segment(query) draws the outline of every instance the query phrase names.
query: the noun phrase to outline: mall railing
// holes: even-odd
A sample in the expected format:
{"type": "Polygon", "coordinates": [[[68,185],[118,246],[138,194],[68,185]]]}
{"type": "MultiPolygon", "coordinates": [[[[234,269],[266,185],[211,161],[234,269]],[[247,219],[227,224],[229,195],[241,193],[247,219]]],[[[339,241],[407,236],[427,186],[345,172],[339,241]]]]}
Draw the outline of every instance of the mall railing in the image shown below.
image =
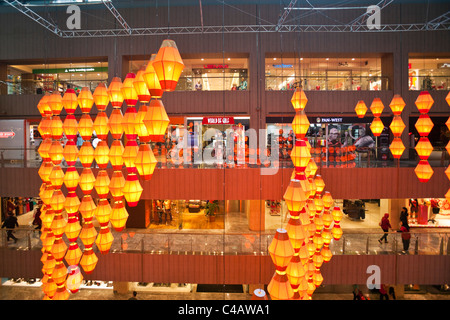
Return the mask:
{"type": "MultiPolygon", "coordinates": [[[[413,167],[417,166],[419,159],[414,148],[406,148],[404,152],[405,158],[399,161],[393,158],[387,146],[358,151],[357,149],[349,148],[339,148],[348,151],[337,152],[337,149],[333,147],[327,148],[323,147],[317,148],[311,148],[310,153],[319,168],[356,168],[399,167],[413,167]]],[[[235,158],[231,160],[225,157],[219,162],[216,157],[209,160],[204,160],[200,154],[194,161],[194,155],[185,159],[181,156],[177,158],[164,146],[159,144],[153,145],[153,152],[158,162],[157,168],[167,168],[171,169],[180,168],[196,168],[200,169],[223,168],[262,168],[270,165],[282,168],[294,168],[289,153],[289,148],[281,149],[278,158],[274,158],[270,157],[266,158],[259,156],[255,161],[251,161],[248,156],[244,158],[240,159],[235,158]]],[[[26,167],[37,168],[41,166],[42,160],[38,151],[38,145],[34,148],[4,148],[0,147],[0,167],[17,167],[22,168],[26,167]]],[[[449,155],[444,147],[435,147],[428,160],[431,166],[436,167],[444,167],[449,165],[450,161],[449,155]]],[[[78,160],[75,166],[81,168],[81,162],[78,160]]],[[[64,159],[61,165],[66,166],[64,159]]]]}
{"type": "Polygon", "coordinates": [[[450,90],[450,76],[410,76],[408,84],[410,90],[425,90],[429,91],[440,90],[450,90]]]}
{"type": "MultiPolygon", "coordinates": [[[[206,232],[201,231],[197,232],[161,230],[155,231],[148,229],[141,231],[134,229],[121,232],[111,231],[114,238],[110,251],[112,253],[128,253],[192,255],[269,255],[268,248],[275,233],[268,231],[261,233],[231,233],[221,232],[217,230],[206,232]]],[[[344,231],[342,238],[338,241],[332,240],[330,248],[333,255],[369,255],[392,254],[429,255],[450,255],[450,234],[443,232],[425,232],[415,231],[411,232],[411,238],[408,250],[404,251],[400,232],[388,232],[388,243],[382,243],[378,241],[384,233],[380,232],[348,232],[344,231]]],[[[15,250],[40,250],[42,246],[39,231],[27,226],[14,229],[14,236],[18,239],[16,243],[13,239],[7,240],[7,229],[1,229],[0,247],[15,250]]],[[[79,248],[84,249],[82,242],[78,240],[79,248]]],[[[70,245],[67,239],[63,236],[68,247],[70,245]]]]}
{"type": "Polygon", "coordinates": [[[332,76],[307,76],[303,77],[295,76],[290,77],[288,76],[274,76],[266,75],[265,89],[269,91],[288,90],[294,90],[297,86],[301,85],[304,90],[309,91],[344,91],[389,90],[389,78],[384,76],[338,76],[340,75],[332,76]]]}
{"type": "Polygon", "coordinates": [[[5,81],[7,88],[7,94],[12,95],[40,94],[47,92],[53,92],[55,87],[56,88],[62,85],[65,91],[68,85],[72,88],[78,88],[81,90],[82,87],[89,87],[92,92],[94,91],[97,86],[99,82],[108,83],[108,79],[94,80],[88,80],[78,79],[74,76],[72,81],[43,81],[31,80],[13,81],[9,80],[5,81]]]}

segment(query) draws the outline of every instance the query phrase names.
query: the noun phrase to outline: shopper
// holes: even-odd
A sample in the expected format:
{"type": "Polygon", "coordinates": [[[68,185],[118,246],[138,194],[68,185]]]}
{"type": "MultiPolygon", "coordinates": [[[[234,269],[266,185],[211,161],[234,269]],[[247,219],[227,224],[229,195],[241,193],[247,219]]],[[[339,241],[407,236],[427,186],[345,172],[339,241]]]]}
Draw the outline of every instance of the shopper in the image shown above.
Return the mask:
{"type": "Polygon", "coordinates": [[[402,253],[407,253],[409,248],[411,236],[409,227],[402,225],[400,229],[400,232],[402,232],[401,238],[402,238],[403,245],[403,249],[402,253]]]}
{"type": "Polygon", "coordinates": [[[389,297],[386,290],[386,286],[383,284],[382,283],[379,290],[380,296],[380,300],[389,300],[389,297]]]}
{"type": "Polygon", "coordinates": [[[41,233],[42,221],[40,217],[41,212],[41,208],[40,207],[36,207],[34,216],[33,225],[36,225],[35,230],[38,230],[39,232],[40,235],[41,233]]]}
{"type": "Polygon", "coordinates": [[[137,297],[137,293],[138,292],[134,291],[133,290],[132,297],[131,297],[127,300],[138,300],[137,297]]]}
{"type": "Polygon", "coordinates": [[[10,238],[14,240],[15,244],[16,243],[18,239],[14,236],[13,231],[14,228],[19,226],[18,223],[17,217],[15,217],[13,213],[10,211],[8,212],[8,216],[5,220],[2,225],[2,228],[7,228],[7,241],[11,240],[10,239],[10,238]]]}
{"type": "Polygon", "coordinates": [[[387,238],[389,230],[390,229],[392,229],[389,219],[389,213],[385,213],[385,214],[381,221],[379,225],[380,225],[384,233],[384,235],[378,240],[380,244],[381,242],[382,244],[382,240],[384,240],[386,244],[387,242],[388,244],[387,238]]]}
{"type": "Polygon", "coordinates": [[[406,226],[409,230],[408,217],[408,211],[406,207],[403,207],[401,212],[400,215],[400,223],[401,223],[400,227],[402,226],[406,226]]]}

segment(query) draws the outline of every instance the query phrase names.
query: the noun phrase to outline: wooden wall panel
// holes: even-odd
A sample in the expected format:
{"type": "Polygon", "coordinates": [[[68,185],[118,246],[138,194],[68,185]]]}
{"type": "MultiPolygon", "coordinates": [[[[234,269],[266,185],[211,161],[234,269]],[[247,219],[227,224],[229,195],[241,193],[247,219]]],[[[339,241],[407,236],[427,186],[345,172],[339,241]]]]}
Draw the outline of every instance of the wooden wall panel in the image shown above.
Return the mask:
{"type": "Polygon", "coordinates": [[[403,284],[418,283],[439,284],[448,283],[450,280],[450,257],[447,255],[438,255],[434,256],[398,256],[398,283],[403,284]]]}
{"type": "Polygon", "coordinates": [[[42,277],[42,264],[40,260],[42,253],[39,251],[13,250],[5,248],[0,248],[0,277],[23,278],[38,278],[42,277]]]}

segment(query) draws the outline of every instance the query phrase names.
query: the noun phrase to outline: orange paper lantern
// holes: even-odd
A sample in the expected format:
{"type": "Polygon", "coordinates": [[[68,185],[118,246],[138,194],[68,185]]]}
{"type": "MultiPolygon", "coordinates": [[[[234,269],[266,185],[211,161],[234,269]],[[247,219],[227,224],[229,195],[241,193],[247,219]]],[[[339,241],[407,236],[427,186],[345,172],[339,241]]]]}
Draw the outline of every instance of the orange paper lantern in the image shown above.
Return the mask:
{"type": "Polygon", "coordinates": [[[427,160],[431,154],[432,150],[433,152],[433,147],[428,138],[426,137],[421,137],[415,148],[415,149],[421,160],[427,160]]]}
{"type": "Polygon", "coordinates": [[[67,114],[73,114],[78,106],[78,99],[74,89],[68,88],[65,93],[62,99],[62,105],[65,110],[66,110],[67,114]]]}
{"type": "Polygon", "coordinates": [[[374,117],[380,117],[384,108],[384,106],[380,98],[374,98],[374,99],[370,107],[371,112],[373,113],[374,117]]]}
{"type": "Polygon", "coordinates": [[[81,259],[80,264],[85,272],[86,274],[90,274],[95,268],[98,261],[98,258],[93,251],[92,247],[89,247],[84,249],[83,255],[81,259]]]}
{"type": "Polygon", "coordinates": [[[307,198],[302,188],[299,180],[291,180],[284,194],[283,198],[285,201],[288,209],[291,215],[298,215],[303,207],[305,206],[307,198]]]}
{"type": "Polygon", "coordinates": [[[124,98],[122,90],[122,85],[123,87],[122,80],[118,77],[114,77],[111,82],[108,89],[109,99],[113,108],[119,108],[123,105],[124,98]]]}
{"type": "Polygon", "coordinates": [[[146,181],[150,180],[156,167],[157,161],[149,145],[147,144],[140,144],[138,152],[134,163],[140,176],[146,181]]]}
{"type": "Polygon", "coordinates": [[[89,113],[94,103],[94,99],[89,87],[83,87],[80,92],[78,96],[78,103],[81,109],[82,113],[89,113]]]}
{"type": "Polygon", "coordinates": [[[129,215],[127,211],[123,202],[123,201],[119,200],[114,203],[111,211],[110,220],[111,224],[118,233],[124,229],[129,215]]]}
{"type": "Polygon", "coordinates": [[[101,226],[99,233],[95,242],[97,246],[97,247],[102,254],[106,254],[109,253],[113,240],[114,239],[111,232],[107,226],[101,226]]]}
{"type": "Polygon", "coordinates": [[[294,293],[288,278],[286,274],[280,274],[276,271],[270,282],[269,283],[267,288],[272,300],[288,300],[292,298],[294,294],[294,293]]]}
{"type": "Polygon", "coordinates": [[[394,115],[400,115],[406,105],[404,101],[400,95],[396,94],[391,101],[390,105],[389,105],[394,115]]]}
{"type": "Polygon", "coordinates": [[[99,83],[94,91],[93,96],[94,102],[99,112],[105,111],[109,103],[109,94],[105,84],[103,83],[99,83]]]}
{"type": "Polygon", "coordinates": [[[427,137],[431,131],[434,126],[433,122],[427,114],[421,114],[415,125],[415,127],[421,137],[427,137]]]}
{"type": "Polygon", "coordinates": [[[363,100],[359,100],[355,108],[355,112],[356,112],[358,118],[363,118],[367,111],[367,108],[363,100]]]}
{"type": "Polygon", "coordinates": [[[152,64],[155,71],[158,77],[162,90],[167,91],[174,91],[181,73],[184,68],[184,64],[182,60],[177,47],[175,41],[166,38],[163,42],[152,64]]]}
{"type": "Polygon", "coordinates": [[[107,166],[109,161],[109,156],[110,150],[106,141],[103,140],[98,142],[96,149],[94,151],[94,158],[99,168],[104,169],[106,169],[107,166]]]}
{"type": "Polygon", "coordinates": [[[389,148],[394,158],[399,159],[403,153],[405,149],[405,147],[401,139],[397,137],[398,138],[394,138],[389,148]]]}
{"type": "Polygon", "coordinates": [[[138,175],[134,173],[129,173],[125,181],[125,184],[122,190],[124,196],[127,202],[130,207],[133,207],[137,205],[143,191],[143,189],[139,181],[138,175]]]}
{"type": "Polygon", "coordinates": [[[433,98],[431,96],[428,91],[422,91],[419,95],[415,102],[417,108],[421,114],[428,113],[432,106],[434,102],[433,98]]]}
{"type": "Polygon", "coordinates": [[[60,115],[61,111],[63,107],[62,99],[61,95],[58,91],[54,91],[48,98],[47,103],[51,110],[53,115],[55,116],[60,115]]]}
{"type": "Polygon", "coordinates": [[[150,59],[144,72],[143,77],[148,89],[150,94],[152,98],[161,98],[164,92],[161,87],[158,77],[155,71],[153,66],[153,62],[156,58],[156,54],[152,54],[150,59]]]}
{"type": "Polygon", "coordinates": [[[113,109],[109,118],[108,125],[113,139],[121,139],[123,132],[123,128],[122,124],[123,120],[123,116],[121,110],[119,109],[113,109]]]}
{"type": "Polygon", "coordinates": [[[135,89],[139,100],[142,103],[149,103],[151,96],[145,81],[144,78],[144,74],[146,70],[146,66],[142,66],[140,70],[137,73],[133,83],[135,89]]]}
{"type": "Polygon", "coordinates": [[[396,137],[400,137],[405,127],[406,127],[400,115],[395,115],[390,125],[390,128],[395,138],[396,137]]]}
{"type": "Polygon", "coordinates": [[[280,228],[276,230],[276,233],[268,249],[273,262],[275,264],[277,271],[285,271],[294,253],[294,250],[290,241],[287,231],[280,228]]]}
{"type": "Polygon", "coordinates": [[[310,123],[305,113],[303,112],[297,112],[293,120],[292,124],[292,128],[295,135],[297,139],[303,139],[307,133],[309,129],[310,125],[310,123]]]}
{"type": "Polygon", "coordinates": [[[295,167],[300,169],[301,170],[305,170],[305,169],[309,162],[311,158],[311,155],[306,146],[306,144],[304,140],[297,140],[294,147],[291,152],[290,156],[292,160],[295,167]]]}
{"type": "Polygon", "coordinates": [[[109,130],[109,126],[108,124],[109,120],[105,112],[101,111],[97,115],[94,122],[93,123],[93,129],[95,130],[96,134],[99,139],[106,140],[109,130]]]}
{"type": "Polygon", "coordinates": [[[429,180],[432,176],[434,172],[427,160],[420,160],[414,171],[415,171],[417,178],[418,176],[419,181],[425,183],[429,181],[429,180]]]}
{"type": "Polygon", "coordinates": [[[384,128],[384,125],[380,118],[376,117],[373,120],[373,121],[370,126],[371,132],[372,130],[373,135],[377,137],[380,136],[384,128]]]}
{"type": "Polygon", "coordinates": [[[163,141],[164,136],[167,128],[170,121],[168,117],[163,104],[162,101],[156,99],[152,99],[148,108],[148,110],[143,120],[149,134],[149,138],[153,141],[163,141]]]}
{"type": "Polygon", "coordinates": [[[295,111],[301,111],[305,108],[308,101],[308,100],[302,88],[297,87],[291,99],[291,103],[295,111]]]}
{"type": "Polygon", "coordinates": [[[133,107],[136,105],[138,97],[134,86],[135,74],[133,73],[128,73],[124,81],[121,89],[123,94],[124,100],[128,107],[133,107]]]}
{"type": "Polygon", "coordinates": [[[78,131],[83,140],[87,141],[91,139],[93,132],[94,128],[93,127],[93,123],[92,119],[88,113],[82,115],[78,124],[78,131]]]}
{"type": "Polygon", "coordinates": [[[78,123],[74,115],[72,114],[68,114],[70,115],[67,115],[63,123],[63,131],[67,138],[67,139],[71,139],[71,140],[76,138],[78,130],[78,123]]]}

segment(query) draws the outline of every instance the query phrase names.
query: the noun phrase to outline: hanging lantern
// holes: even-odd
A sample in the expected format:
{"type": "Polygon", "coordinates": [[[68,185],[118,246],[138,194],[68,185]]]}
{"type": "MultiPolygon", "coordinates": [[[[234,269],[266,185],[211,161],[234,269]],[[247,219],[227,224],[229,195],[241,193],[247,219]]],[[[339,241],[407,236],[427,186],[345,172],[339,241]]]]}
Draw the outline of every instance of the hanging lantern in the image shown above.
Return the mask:
{"type": "Polygon", "coordinates": [[[55,267],[52,273],[52,277],[54,281],[55,281],[57,285],[64,284],[65,281],[67,276],[67,269],[65,265],[62,260],[57,260],[56,263],[55,267]]]}
{"type": "Polygon", "coordinates": [[[70,245],[68,250],[64,258],[70,267],[78,264],[80,261],[82,256],[82,252],[77,243],[76,242],[72,242],[70,245]]]}
{"type": "Polygon", "coordinates": [[[82,113],[89,113],[94,103],[94,99],[89,87],[83,87],[80,92],[78,96],[78,103],[81,109],[82,113]]]}
{"type": "Polygon", "coordinates": [[[294,252],[296,252],[301,249],[300,248],[305,242],[305,238],[309,237],[306,231],[299,218],[297,218],[291,217],[288,222],[286,228],[287,233],[291,242],[291,244],[294,250],[294,252]]]}
{"type": "Polygon", "coordinates": [[[109,251],[111,247],[113,241],[113,237],[111,232],[107,226],[101,226],[99,233],[95,242],[97,246],[97,247],[102,254],[107,254],[109,251]]]}
{"type": "Polygon", "coordinates": [[[109,188],[110,180],[108,174],[106,170],[100,170],[97,175],[94,185],[95,188],[99,198],[103,199],[107,198],[109,192],[109,188]]]}
{"type": "Polygon", "coordinates": [[[113,138],[114,139],[121,139],[123,132],[123,128],[122,124],[123,120],[123,116],[121,110],[119,109],[113,109],[109,118],[108,124],[109,128],[109,132],[110,131],[113,138]]]}
{"type": "Polygon", "coordinates": [[[83,255],[81,259],[80,264],[85,272],[86,274],[90,274],[95,268],[98,261],[98,258],[93,251],[92,247],[87,247],[89,248],[85,248],[83,255]]]}
{"type": "Polygon", "coordinates": [[[86,113],[82,115],[78,124],[78,131],[83,140],[87,141],[91,139],[93,132],[94,128],[93,127],[93,123],[92,119],[89,114],[86,113]]]}
{"type": "Polygon", "coordinates": [[[115,202],[113,206],[111,211],[110,220],[111,224],[117,232],[119,232],[123,230],[126,224],[127,219],[129,215],[125,208],[123,201],[120,201],[120,200],[115,202]]]}
{"type": "Polygon", "coordinates": [[[306,135],[309,129],[310,125],[310,123],[306,115],[303,110],[303,112],[297,112],[293,120],[292,124],[292,128],[295,135],[297,139],[303,139],[306,135]]]}
{"type": "Polygon", "coordinates": [[[123,105],[124,97],[122,91],[122,85],[123,87],[122,80],[118,77],[114,77],[111,82],[108,89],[109,97],[109,99],[113,108],[119,108],[123,105]]]}
{"type": "Polygon", "coordinates": [[[133,83],[135,89],[139,100],[142,104],[149,103],[151,96],[145,81],[144,78],[144,74],[146,70],[146,66],[142,66],[138,72],[137,73],[133,83]]]}
{"type": "Polygon", "coordinates": [[[421,137],[427,137],[431,131],[434,126],[434,125],[430,118],[427,114],[421,114],[415,125],[415,127],[421,137]]]}
{"type": "Polygon", "coordinates": [[[405,147],[401,139],[399,138],[394,138],[389,148],[394,158],[399,159],[403,153],[405,149],[405,147]]]}
{"type": "Polygon", "coordinates": [[[373,113],[374,117],[380,117],[384,108],[384,106],[380,98],[374,98],[374,99],[370,107],[371,112],[373,113]]]}
{"type": "Polygon", "coordinates": [[[123,187],[122,191],[127,202],[130,207],[134,207],[137,205],[143,191],[143,189],[141,185],[140,184],[138,176],[134,173],[129,173],[126,178],[124,187],[123,187]]]}
{"type": "Polygon", "coordinates": [[[323,196],[322,197],[323,205],[325,209],[326,210],[327,210],[333,205],[334,201],[332,197],[330,192],[329,191],[325,191],[323,196]]]}
{"type": "Polygon", "coordinates": [[[68,238],[69,242],[75,242],[81,230],[81,227],[78,218],[77,214],[73,214],[68,217],[68,219],[67,224],[66,224],[64,232],[68,238]]]}
{"type": "Polygon", "coordinates": [[[294,293],[286,273],[281,274],[276,271],[274,275],[269,283],[267,288],[272,300],[288,300],[293,297],[294,293]]]}
{"type": "Polygon", "coordinates": [[[427,160],[420,160],[414,171],[415,171],[417,178],[418,176],[419,181],[425,183],[429,181],[434,172],[427,160]]]}
{"type": "Polygon", "coordinates": [[[48,154],[51,160],[54,165],[59,165],[61,162],[63,158],[63,147],[60,141],[56,140],[57,141],[53,141],[51,146],[48,151],[48,154]]]}
{"type": "Polygon", "coordinates": [[[422,91],[419,95],[415,102],[417,108],[421,114],[428,113],[432,106],[434,102],[433,98],[431,96],[428,91],[422,91]]]}
{"type": "Polygon", "coordinates": [[[277,270],[281,271],[285,271],[289,262],[294,254],[294,251],[290,241],[286,230],[280,228],[276,230],[276,233],[268,249],[273,262],[275,265],[277,270]]]}
{"type": "Polygon", "coordinates": [[[61,111],[63,107],[62,99],[61,95],[58,91],[54,91],[48,98],[47,103],[51,110],[53,115],[56,116],[60,115],[61,111]]]}
{"type": "Polygon", "coordinates": [[[400,115],[395,115],[390,125],[390,128],[395,138],[396,137],[400,137],[405,127],[406,127],[400,115]]]}
{"type": "Polygon", "coordinates": [[[94,149],[89,141],[84,141],[82,145],[79,150],[78,157],[81,163],[84,168],[90,168],[94,160],[94,149]]]}
{"type": "Polygon", "coordinates": [[[305,206],[307,198],[302,188],[299,180],[291,180],[284,194],[283,198],[285,201],[288,209],[291,215],[298,215],[301,209],[305,206]]]}
{"type": "Polygon", "coordinates": [[[103,140],[98,142],[97,146],[94,151],[94,158],[99,168],[104,169],[106,169],[109,161],[109,156],[110,150],[106,141],[103,140]]]}
{"type": "Polygon", "coordinates": [[[68,269],[68,275],[66,281],[66,288],[72,293],[77,293],[79,289],[83,280],[83,277],[78,266],[74,265],[70,265],[68,269]]]}
{"type": "Polygon", "coordinates": [[[107,89],[105,84],[103,83],[99,83],[94,91],[93,96],[94,102],[99,112],[101,112],[105,111],[109,103],[109,98],[108,89],[107,89]]]}
{"type": "Polygon", "coordinates": [[[40,169],[39,168],[38,173],[41,178],[43,182],[50,182],[49,177],[53,169],[54,164],[50,161],[44,161],[46,162],[42,162],[40,169]]]}
{"type": "Polygon", "coordinates": [[[90,221],[94,217],[94,213],[96,208],[95,202],[93,200],[92,196],[88,195],[85,195],[82,199],[79,209],[79,211],[84,219],[90,221]]]}
{"type": "Polygon", "coordinates": [[[135,131],[136,129],[136,133],[139,137],[139,140],[141,144],[147,143],[151,140],[149,136],[148,130],[143,121],[148,110],[148,109],[147,105],[143,104],[144,105],[141,105],[138,112],[136,116],[136,126],[135,131]]]}
{"type": "Polygon", "coordinates": [[[290,156],[293,162],[294,166],[300,170],[305,170],[305,169],[309,162],[311,157],[311,155],[306,146],[306,144],[304,140],[297,140],[294,147],[291,152],[290,156]]]}
{"type": "Polygon", "coordinates": [[[376,117],[375,117],[372,122],[370,126],[371,132],[372,130],[373,135],[377,137],[380,136],[384,128],[384,125],[380,118],[376,117]]]}
{"type": "Polygon", "coordinates": [[[92,247],[93,243],[94,243],[97,236],[97,232],[94,226],[93,225],[92,221],[88,220],[87,222],[86,220],[79,235],[79,239],[81,240],[85,247],[92,247]]]}
{"type": "Polygon", "coordinates": [[[89,195],[94,187],[95,180],[95,176],[93,174],[91,169],[89,168],[84,168],[80,176],[79,184],[80,188],[83,192],[85,195],[89,195]]]}
{"type": "Polygon", "coordinates": [[[124,81],[121,89],[123,94],[124,100],[128,107],[132,107],[136,105],[138,98],[137,93],[134,86],[135,74],[133,73],[128,73],[124,81]]]}
{"type": "Polygon", "coordinates": [[[355,112],[356,112],[358,118],[363,118],[367,111],[367,108],[363,100],[359,100],[355,108],[355,112]]]}
{"type": "Polygon", "coordinates": [[[50,94],[49,93],[45,93],[42,97],[38,103],[37,107],[42,117],[48,117],[52,116],[52,111],[49,105],[48,104],[48,100],[50,96],[50,94]]]}
{"type": "Polygon", "coordinates": [[[78,106],[78,99],[74,89],[68,88],[62,98],[62,105],[65,110],[66,110],[67,114],[73,114],[78,106]]]}
{"type": "Polygon", "coordinates": [[[432,150],[433,152],[433,147],[428,138],[426,137],[421,137],[415,148],[415,149],[421,160],[427,160],[431,154],[432,150]]]}
{"type": "Polygon", "coordinates": [[[110,219],[111,210],[112,210],[110,205],[108,199],[99,199],[99,201],[94,213],[95,216],[100,225],[106,225],[109,223],[110,219]]]}
{"type": "MultiPolygon", "coordinates": [[[[56,213],[61,213],[64,208],[65,197],[61,190],[60,189],[56,189],[53,193],[50,201],[50,205],[52,209],[56,213]]],[[[57,235],[54,229],[53,232],[57,235]]],[[[53,230],[53,226],[52,224],[52,228],[53,230]]],[[[55,220],[56,219],[52,220],[55,221],[55,220]]]]}
{"type": "Polygon", "coordinates": [[[78,158],[78,154],[79,152],[77,147],[74,141],[72,140],[68,140],[63,150],[63,156],[68,166],[74,166],[78,158]]]}
{"type": "Polygon", "coordinates": [[[57,288],[57,286],[54,280],[50,276],[46,274],[42,279],[42,283],[43,291],[50,299],[53,297],[56,292],[57,288]]]}
{"type": "MultiPolygon", "coordinates": [[[[333,256],[331,251],[328,245],[324,245],[324,246],[321,251],[322,257],[323,255],[323,260],[325,263],[330,261],[332,257],[333,256]]],[[[331,233],[330,234],[331,236],[331,233]]]]}
{"type": "Polygon", "coordinates": [[[74,115],[72,114],[68,114],[65,119],[63,123],[63,131],[67,138],[72,140],[76,138],[78,130],[78,123],[74,115]]]}
{"type": "Polygon", "coordinates": [[[137,144],[136,140],[128,140],[124,149],[124,151],[122,155],[124,165],[128,169],[126,170],[130,173],[136,172],[135,161],[138,154],[139,148],[137,144]]]}
{"type": "Polygon", "coordinates": [[[170,121],[168,117],[163,104],[161,100],[153,99],[151,100],[148,110],[143,120],[148,132],[150,139],[155,142],[158,141],[163,141],[164,136],[167,128],[170,121]]]}
{"type": "MultiPolygon", "coordinates": [[[[316,175],[315,179],[316,189],[316,193],[321,194],[324,189],[325,185],[324,181],[321,175],[316,175]]],[[[317,207],[317,204],[316,205],[317,207]]]]}
{"type": "Polygon", "coordinates": [[[77,213],[80,205],[80,202],[75,192],[76,191],[69,191],[65,200],[64,207],[68,215],[77,213]]]}
{"type": "Polygon", "coordinates": [[[63,135],[64,131],[63,127],[63,123],[60,118],[59,116],[53,116],[49,124],[50,124],[50,129],[51,137],[55,140],[61,139],[63,135]]]}
{"type": "Polygon", "coordinates": [[[340,208],[341,207],[335,206],[333,210],[332,211],[332,215],[335,222],[340,222],[342,218],[343,215],[340,208]]]}
{"type": "Polygon", "coordinates": [[[119,140],[114,140],[111,145],[111,147],[109,153],[109,159],[114,170],[121,170],[123,166],[123,158],[122,156],[124,152],[124,148],[121,141],[119,140]]]}
{"type": "Polygon", "coordinates": [[[396,94],[391,101],[390,105],[389,105],[394,115],[400,115],[402,112],[406,104],[400,95],[396,94]]]}
{"type": "Polygon", "coordinates": [[[79,181],[80,177],[76,168],[72,166],[67,169],[65,174],[64,175],[63,182],[70,194],[70,192],[75,191],[79,183],[79,181]]]}
{"type": "Polygon", "coordinates": [[[333,237],[337,242],[341,238],[343,233],[342,228],[341,228],[339,223],[336,223],[333,228],[331,232],[333,236],[333,237]]]}
{"type": "Polygon", "coordinates": [[[49,156],[48,152],[51,147],[52,143],[52,140],[50,139],[45,139],[40,145],[38,149],[38,152],[45,162],[47,159],[50,160],[50,156],[49,156]]]}
{"type": "Polygon", "coordinates": [[[162,89],[157,75],[153,66],[153,62],[156,58],[156,54],[152,54],[150,59],[144,72],[143,77],[148,89],[150,94],[152,98],[156,98],[157,99],[162,97],[164,91],[162,89]]]}
{"type": "Polygon", "coordinates": [[[102,140],[106,140],[109,131],[109,127],[108,122],[109,120],[105,112],[101,111],[97,115],[94,122],[93,123],[93,128],[95,131],[98,138],[102,140]]]}
{"type": "Polygon", "coordinates": [[[174,91],[181,73],[184,68],[184,64],[182,60],[178,50],[176,44],[173,40],[167,39],[163,41],[161,46],[152,64],[155,71],[158,77],[162,90],[167,91],[174,91]]]}
{"type": "Polygon", "coordinates": [[[301,111],[305,108],[308,101],[308,100],[302,88],[297,87],[291,99],[291,103],[295,111],[301,111]]]}
{"type": "MultiPolygon", "coordinates": [[[[52,247],[51,252],[52,255],[55,259],[57,261],[56,264],[58,264],[58,262],[62,262],[67,250],[67,246],[62,238],[62,234],[59,236],[55,236],[55,240],[52,247]]],[[[59,283],[55,275],[55,270],[52,274],[56,282],[59,283]]],[[[56,265],[55,268],[56,270],[56,265]]]]}
{"type": "Polygon", "coordinates": [[[114,171],[110,180],[109,189],[110,192],[114,199],[115,200],[121,200],[123,197],[123,191],[122,191],[125,185],[125,179],[123,176],[122,171],[114,171]]]}
{"type": "Polygon", "coordinates": [[[149,145],[147,144],[141,144],[134,163],[140,176],[146,181],[150,180],[156,167],[157,161],[149,145]]]}

